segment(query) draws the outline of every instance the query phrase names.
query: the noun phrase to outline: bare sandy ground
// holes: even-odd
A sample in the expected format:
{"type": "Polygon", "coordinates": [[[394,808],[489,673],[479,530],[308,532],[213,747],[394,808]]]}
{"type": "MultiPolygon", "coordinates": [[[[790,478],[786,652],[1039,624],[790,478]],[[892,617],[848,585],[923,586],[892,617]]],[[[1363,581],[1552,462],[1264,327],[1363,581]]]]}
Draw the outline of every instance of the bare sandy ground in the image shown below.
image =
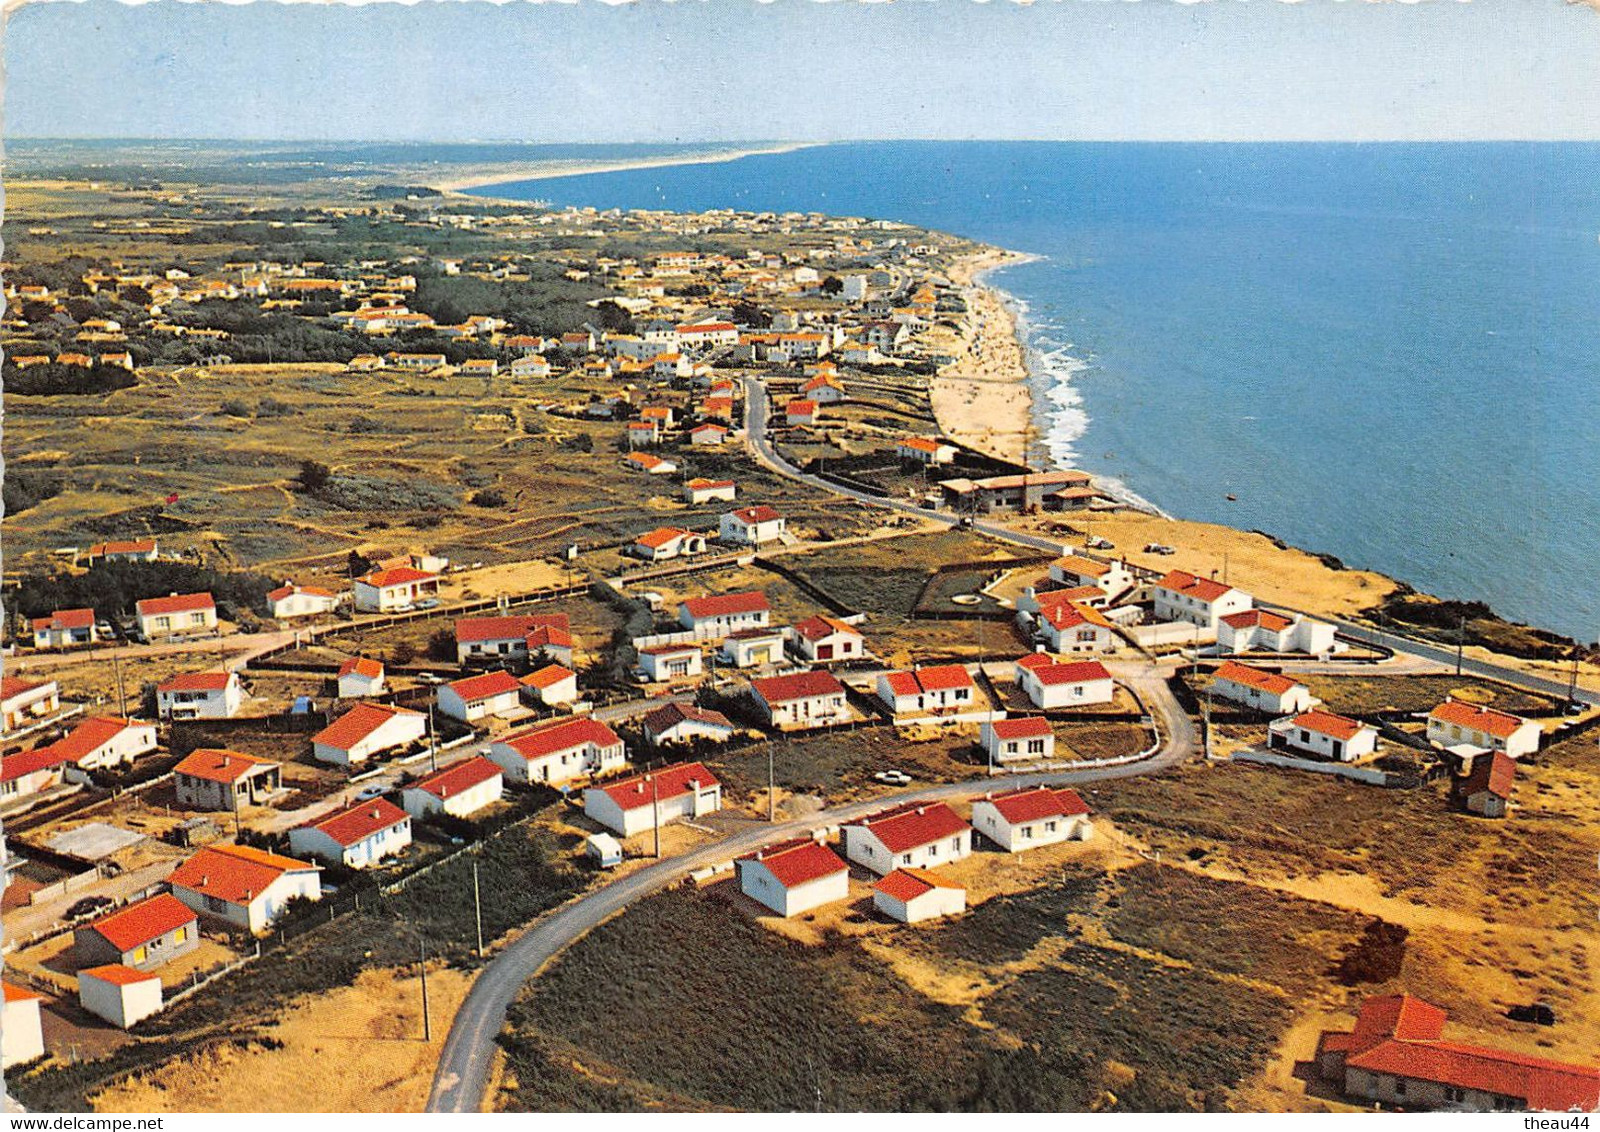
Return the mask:
{"type": "Polygon", "coordinates": [[[751,156],[787,153],[827,143],[813,142],[797,142],[761,147],[753,147],[630,160],[602,161],[572,160],[526,163],[509,166],[496,165],[459,173],[449,179],[428,181],[428,186],[446,193],[460,192],[467,189],[531,180],[540,180],[602,173],[685,165],[721,163],[751,156]]]}

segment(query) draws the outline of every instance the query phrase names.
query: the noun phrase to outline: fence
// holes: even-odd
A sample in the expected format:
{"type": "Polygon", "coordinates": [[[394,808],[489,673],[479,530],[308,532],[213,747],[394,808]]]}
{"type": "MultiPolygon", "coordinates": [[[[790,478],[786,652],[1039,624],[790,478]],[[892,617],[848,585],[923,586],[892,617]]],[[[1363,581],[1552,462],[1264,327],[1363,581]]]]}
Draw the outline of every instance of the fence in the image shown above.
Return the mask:
{"type": "Polygon", "coordinates": [[[1328,763],[1256,751],[1239,751],[1232,754],[1232,760],[1290,769],[1303,770],[1346,778],[1366,784],[1387,787],[1391,785],[1391,777],[1387,772],[1335,763],[1328,763]]]}
{"type": "Polygon", "coordinates": [[[200,977],[196,971],[190,985],[166,997],[163,1005],[165,1009],[197,992],[213,982],[231,973],[260,958],[262,953],[261,942],[257,940],[254,952],[224,965],[200,977]]]}

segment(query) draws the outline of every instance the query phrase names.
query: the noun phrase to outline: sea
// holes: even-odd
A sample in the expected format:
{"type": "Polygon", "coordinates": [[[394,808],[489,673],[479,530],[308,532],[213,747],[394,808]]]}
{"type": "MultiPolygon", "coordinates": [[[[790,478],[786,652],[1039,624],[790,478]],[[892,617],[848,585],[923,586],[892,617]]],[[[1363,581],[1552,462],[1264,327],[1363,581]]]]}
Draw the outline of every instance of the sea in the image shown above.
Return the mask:
{"type": "Polygon", "coordinates": [[[1438,596],[1488,602],[1499,614],[1593,642],[1600,630],[1600,144],[1247,144],[888,142],[837,144],[720,163],[664,167],[495,185],[484,195],[621,209],[807,211],[908,221],[1036,256],[986,277],[1020,313],[1049,461],[1090,471],[1168,514],[1264,531],[1295,545],[1390,575],[1438,596]]]}

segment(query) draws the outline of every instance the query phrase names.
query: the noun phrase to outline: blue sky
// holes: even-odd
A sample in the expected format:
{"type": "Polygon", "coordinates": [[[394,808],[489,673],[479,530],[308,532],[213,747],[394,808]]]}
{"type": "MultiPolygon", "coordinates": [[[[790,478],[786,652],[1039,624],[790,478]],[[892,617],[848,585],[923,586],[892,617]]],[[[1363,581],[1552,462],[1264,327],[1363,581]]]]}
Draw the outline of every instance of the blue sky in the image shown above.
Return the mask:
{"type": "Polygon", "coordinates": [[[347,6],[157,2],[139,6],[89,0],[32,4],[11,14],[5,36],[7,134],[14,137],[152,137],[377,140],[666,141],[887,138],[1185,139],[1600,138],[1600,13],[1562,0],[1426,0],[1422,3],[1249,0],[1046,0],[1025,6],[1002,0],[900,0],[894,3],[722,0],[639,0],[631,5],[432,3],[347,6]]]}

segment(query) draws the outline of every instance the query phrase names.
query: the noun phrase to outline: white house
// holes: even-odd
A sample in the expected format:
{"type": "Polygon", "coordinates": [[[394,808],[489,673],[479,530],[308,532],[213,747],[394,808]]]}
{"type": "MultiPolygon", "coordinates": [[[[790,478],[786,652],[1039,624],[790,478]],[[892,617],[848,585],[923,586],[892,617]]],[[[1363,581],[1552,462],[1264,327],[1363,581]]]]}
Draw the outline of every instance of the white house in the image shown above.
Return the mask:
{"type": "Polygon", "coordinates": [[[404,748],[423,739],[427,732],[427,717],[422,712],[391,705],[364,702],[357,704],[313,736],[313,757],[319,761],[347,767],[357,766],[384,752],[404,748]]]}
{"type": "Polygon", "coordinates": [[[784,658],[788,630],[780,627],[746,629],[728,634],[722,641],[719,651],[720,658],[729,665],[740,668],[762,667],[776,663],[784,658]]]}
{"type": "Polygon", "coordinates": [[[291,851],[358,869],[375,866],[388,857],[399,855],[412,842],[411,817],[403,810],[385,798],[367,800],[290,830],[289,841],[291,851]]]}
{"type": "Polygon", "coordinates": [[[5,981],[0,987],[3,991],[3,1011],[0,1015],[0,1069],[8,1069],[43,1056],[45,1051],[39,1008],[42,996],[5,981]]]}
{"type": "Polygon", "coordinates": [[[928,870],[902,867],[891,872],[875,884],[873,898],[875,910],[899,922],[910,924],[963,913],[966,908],[966,893],[964,888],[949,882],[928,870]]]}
{"type": "Polygon", "coordinates": [[[510,782],[522,784],[543,784],[557,786],[577,778],[600,775],[620,769],[625,765],[626,753],[623,741],[608,725],[589,717],[577,717],[514,734],[493,743],[486,756],[501,769],[510,782]]]}
{"type": "Polygon", "coordinates": [[[1115,686],[1111,675],[1099,661],[1080,661],[1061,663],[1048,653],[1033,653],[1019,659],[1015,666],[1017,684],[1036,707],[1046,710],[1087,706],[1114,702],[1115,686]]]}
{"type": "Polygon", "coordinates": [[[62,785],[66,768],[71,763],[67,755],[56,753],[55,744],[13,754],[0,756],[0,804],[8,804],[25,799],[62,785]]]}
{"type": "Polygon", "coordinates": [[[8,733],[19,730],[60,710],[59,686],[55,680],[38,681],[6,675],[0,678],[0,712],[3,716],[3,730],[8,733]]]}
{"type": "Polygon", "coordinates": [[[1070,840],[1088,840],[1093,834],[1089,807],[1074,790],[1040,786],[987,795],[974,803],[972,814],[973,827],[1007,852],[1013,853],[1070,840]]]}
{"type": "Polygon", "coordinates": [[[1514,759],[1537,752],[1543,733],[1537,722],[1514,715],[1451,698],[1434,708],[1429,715],[1427,725],[1427,739],[1447,748],[1462,746],[1502,752],[1514,759]]]}
{"type": "Polygon", "coordinates": [[[174,795],[179,806],[197,809],[237,812],[241,806],[264,804],[282,788],[282,768],[279,762],[224,748],[196,748],[173,767],[174,795]]]}
{"type": "Polygon", "coordinates": [[[159,1012],[163,1004],[163,989],[160,975],[117,964],[80,969],[77,974],[80,1005],[90,1013],[124,1030],[128,1029],[142,1019],[159,1012]]]}
{"type": "Polygon", "coordinates": [[[1375,728],[1355,720],[1320,709],[1313,709],[1294,716],[1281,718],[1269,724],[1269,748],[1296,750],[1329,759],[1348,762],[1375,753],[1378,734],[1375,728]]]}
{"type": "Polygon", "coordinates": [[[701,650],[696,644],[676,645],[670,644],[637,649],[641,670],[649,681],[665,681],[699,676],[704,672],[701,650]]]}
{"type": "Polygon", "coordinates": [[[483,718],[510,713],[519,707],[521,686],[516,677],[504,670],[495,670],[442,685],[437,692],[437,706],[442,713],[462,722],[471,723],[483,718]]]}
{"type": "Polygon", "coordinates": [[[783,917],[792,917],[826,904],[849,899],[849,874],[847,864],[829,847],[811,838],[802,838],[777,844],[737,859],[735,863],[741,891],[783,917]]]}
{"type": "Polygon", "coordinates": [[[91,607],[67,610],[56,610],[49,617],[32,619],[33,646],[40,649],[64,648],[85,644],[92,644],[95,639],[95,613],[91,607]]]}
{"type": "Polygon", "coordinates": [[[1043,716],[1017,716],[985,722],[980,726],[980,744],[991,762],[1000,763],[1026,759],[1049,759],[1053,757],[1055,737],[1051,722],[1043,716]]]}
{"type": "Polygon", "coordinates": [[[933,438],[923,437],[909,437],[898,441],[896,448],[896,457],[901,461],[917,463],[926,466],[940,466],[952,463],[957,455],[956,447],[933,438]]]}
{"type": "Polygon", "coordinates": [[[178,673],[157,686],[158,717],[165,720],[216,719],[234,717],[242,705],[245,694],[237,672],[178,673]]]}
{"type": "Polygon", "coordinates": [[[554,613],[460,618],[454,625],[458,664],[502,657],[520,659],[536,652],[555,662],[570,666],[574,644],[567,614],[554,613]]]}
{"type": "Polygon", "coordinates": [[[155,751],[157,747],[157,731],[154,724],[118,717],[90,717],[53,745],[56,752],[66,756],[77,766],[88,770],[129,765],[138,757],[155,751]]]}
{"type": "Polygon", "coordinates": [[[707,421],[697,425],[689,431],[690,444],[694,446],[719,446],[723,444],[729,435],[729,429],[721,424],[707,421]]]}
{"type": "Polygon", "coordinates": [[[751,680],[751,692],[769,727],[781,729],[796,729],[818,727],[847,722],[851,717],[844,686],[831,674],[825,671],[809,671],[751,680]]]}
{"type": "Polygon", "coordinates": [[[1154,618],[1159,622],[1186,622],[1215,633],[1222,618],[1251,608],[1254,602],[1251,596],[1226,584],[1174,569],[1165,575],[1151,588],[1154,618]]]}
{"type": "Polygon", "coordinates": [[[657,813],[661,826],[677,820],[695,818],[721,809],[721,784],[714,774],[701,763],[691,762],[669,766],[606,785],[589,787],[584,794],[585,815],[625,838],[657,827],[657,813]]]}
{"type": "Polygon", "coordinates": [[[278,588],[268,592],[267,597],[272,615],[273,619],[287,619],[331,613],[338,603],[338,596],[325,588],[287,583],[278,588]]]}
{"type": "Polygon", "coordinates": [[[945,803],[916,803],[885,811],[842,826],[842,836],[847,859],[882,876],[903,867],[931,867],[964,859],[972,852],[971,827],[945,803]]]}
{"type": "Polygon", "coordinates": [[[390,612],[410,609],[420,601],[437,598],[440,582],[438,574],[405,566],[371,572],[353,583],[355,606],[359,612],[390,612]]]}
{"type": "Polygon", "coordinates": [[[927,712],[948,713],[971,709],[976,702],[976,685],[965,667],[959,664],[949,664],[885,673],[878,677],[876,688],[878,697],[895,716],[927,712]]]}
{"type": "Polygon", "coordinates": [[[653,747],[690,743],[700,740],[723,742],[733,737],[738,729],[727,717],[718,712],[688,704],[669,702],[643,716],[643,728],[646,739],[653,747]]]}
{"type": "Polygon", "coordinates": [[[786,531],[786,519],[772,507],[764,504],[723,513],[719,519],[719,540],[739,545],[757,546],[782,539],[786,531]]]}
{"type": "Polygon", "coordinates": [[[1253,608],[1223,617],[1218,624],[1217,641],[1220,651],[1226,654],[1237,654],[1253,651],[1323,655],[1335,651],[1336,630],[1332,624],[1309,620],[1298,614],[1291,619],[1263,609],[1253,608]]]}
{"type": "Polygon", "coordinates": [[[684,483],[684,501],[694,506],[714,501],[733,501],[736,497],[736,482],[732,480],[716,480],[705,478],[693,478],[684,483]]]}
{"type": "Polygon", "coordinates": [[[439,770],[415,781],[402,790],[401,803],[405,812],[415,819],[421,819],[436,813],[443,813],[463,819],[500,800],[503,792],[503,775],[500,767],[485,757],[478,756],[439,770]]]}
{"type": "Polygon", "coordinates": [[[211,594],[207,593],[172,594],[166,597],[146,599],[135,603],[139,634],[147,641],[214,631],[218,626],[217,609],[211,594]]]}
{"type": "Polygon", "coordinates": [[[1307,686],[1283,675],[1228,661],[1214,672],[1211,691],[1214,695],[1250,708],[1277,715],[1307,711],[1317,702],[1307,686]]]}
{"type": "Polygon", "coordinates": [[[356,699],[381,695],[385,688],[385,668],[380,660],[356,656],[347,659],[338,670],[337,679],[338,699],[356,699]]]}
{"type": "Polygon", "coordinates": [[[789,639],[799,657],[813,663],[827,663],[861,658],[865,653],[863,634],[847,623],[827,615],[817,615],[795,624],[789,639]]]}
{"type": "Polygon", "coordinates": [[[1117,635],[1113,623],[1100,611],[1088,605],[1075,602],[1045,602],[1042,607],[1038,622],[1039,634],[1052,650],[1058,653],[1091,652],[1108,652],[1116,649],[1117,635]]]}
{"type": "Polygon", "coordinates": [[[688,599],[680,604],[678,620],[683,627],[704,636],[724,636],[745,629],[766,627],[769,623],[770,608],[765,594],[759,590],[730,594],[710,595],[688,599]]]}
{"type": "Polygon", "coordinates": [[[168,878],[174,895],[199,914],[214,916],[254,933],[264,932],[294,898],[316,901],[321,898],[320,869],[318,865],[239,845],[208,845],[183,862],[168,878]]]}
{"type": "Polygon", "coordinates": [[[562,665],[550,664],[541,667],[521,678],[519,682],[533,700],[546,708],[574,702],[577,698],[578,690],[576,673],[562,665]]]}
{"type": "Polygon", "coordinates": [[[704,553],[706,549],[706,536],[679,527],[659,527],[636,538],[631,549],[634,556],[652,562],[704,553]]]}
{"type": "Polygon", "coordinates": [[[1065,587],[1093,586],[1108,595],[1120,594],[1133,584],[1133,577],[1125,563],[1120,561],[1102,562],[1075,554],[1068,554],[1050,565],[1049,574],[1051,580],[1065,587]]]}

